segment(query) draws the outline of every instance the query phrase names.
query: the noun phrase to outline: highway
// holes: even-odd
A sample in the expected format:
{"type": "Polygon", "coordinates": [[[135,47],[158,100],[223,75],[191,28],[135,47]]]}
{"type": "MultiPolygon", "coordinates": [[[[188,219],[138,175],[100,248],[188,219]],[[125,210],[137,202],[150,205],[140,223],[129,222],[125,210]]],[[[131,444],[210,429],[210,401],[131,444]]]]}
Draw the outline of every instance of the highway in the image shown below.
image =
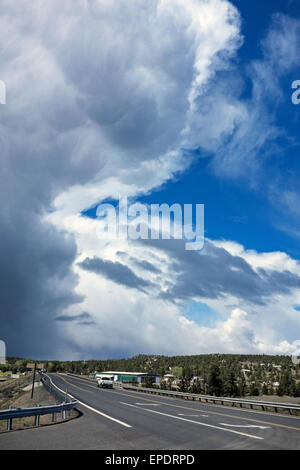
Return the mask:
{"type": "Polygon", "coordinates": [[[203,404],[196,401],[188,401],[176,398],[149,395],[121,389],[99,389],[95,384],[84,379],[65,375],[49,374],[53,383],[63,390],[67,390],[79,403],[78,409],[84,414],[80,417],[68,422],[55,425],[2,434],[0,438],[0,449],[54,449],[157,450],[208,450],[293,449],[300,449],[300,418],[216,405],[203,404]]]}

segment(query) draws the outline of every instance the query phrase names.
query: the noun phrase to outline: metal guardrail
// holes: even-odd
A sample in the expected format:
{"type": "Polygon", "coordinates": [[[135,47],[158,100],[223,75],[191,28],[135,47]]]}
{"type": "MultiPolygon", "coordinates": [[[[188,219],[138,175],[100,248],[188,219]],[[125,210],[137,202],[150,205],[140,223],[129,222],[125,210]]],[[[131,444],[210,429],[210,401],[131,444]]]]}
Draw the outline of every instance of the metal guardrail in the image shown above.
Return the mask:
{"type": "Polygon", "coordinates": [[[225,403],[229,403],[233,406],[239,405],[241,407],[248,405],[249,409],[254,409],[254,407],[260,407],[264,411],[272,407],[276,413],[279,410],[287,410],[289,414],[293,414],[292,411],[298,411],[300,414],[300,404],[283,403],[268,401],[250,400],[237,398],[223,397],[219,397],[207,395],[195,394],[191,393],[159,389],[153,388],[137,387],[132,385],[124,384],[123,383],[122,388],[146,393],[162,395],[169,396],[173,396],[177,398],[196,400],[203,402],[209,403],[209,402],[225,404],[225,403]]]}
{"type": "Polygon", "coordinates": [[[58,390],[54,385],[50,379],[43,376],[41,380],[46,389],[56,398],[65,400],[62,403],[48,406],[40,406],[39,403],[36,407],[28,408],[11,408],[4,410],[0,410],[0,420],[7,420],[7,430],[10,431],[12,430],[12,420],[16,418],[20,418],[32,416],[35,416],[35,425],[38,426],[40,422],[40,415],[52,414],[52,422],[56,422],[57,413],[62,413],[62,418],[66,420],[66,414],[68,411],[69,418],[72,414],[72,410],[76,407],[78,401],[74,401],[68,396],[67,391],[64,393],[58,390]]]}
{"type": "MultiPolygon", "coordinates": [[[[133,390],[141,392],[150,393],[161,395],[179,397],[185,399],[197,400],[208,403],[212,402],[215,403],[220,403],[223,405],[228,403],[234,406],[239,405],[240,407],[247,406],[251,409],[258,407],[265,411],[270,408],[273,408],[276,413],[279,410],[287,410],[292,415],[292,411],[300,412],[300,404],[283,403],[271,401],[250,400],[241,398],[219,397],[209,395],[197,394],[154,388],[139,387],[132,385],[119,382],[115,384],[124,389],[133,390]]],[[[71,376],[87,380],[85,381],[95,382],[94,379],[71,373],[65,374],[71,376]]]]}
{"type": "Polygon", "coordinates": [[[41,380],[44,386],[49,392],[52,396],[58,400],[62,400],[65,403],[69,403],[73,402],[72,398],[69,396],[67,390],[64,391],[66,392],[61,391],[58,387],[54,385],[50,377],[45,374],[43,374],[41,378],[41,380]]]}

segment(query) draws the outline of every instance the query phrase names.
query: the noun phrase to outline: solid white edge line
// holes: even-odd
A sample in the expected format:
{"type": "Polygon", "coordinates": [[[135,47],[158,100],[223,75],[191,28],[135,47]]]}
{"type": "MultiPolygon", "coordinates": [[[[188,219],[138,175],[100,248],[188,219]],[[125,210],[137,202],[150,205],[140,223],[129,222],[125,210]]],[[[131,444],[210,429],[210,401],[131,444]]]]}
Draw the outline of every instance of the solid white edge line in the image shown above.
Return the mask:
{"type": "MultiPolygon", "coordinates": [[[[80,401],[73,396],[69,393],[68,394],[69,396],[83,406],[104,417],[108,419],[124,426],[128,428],[131,428],[132,426],[119,420],[108,415],[80,401]]],[[[64,391],[60,389],[57,385],[53,383],[52,379],[46,374],[45,374],[49,379],[52,385],[62,392],[65,393],[64,391]]]]}
{"type": "Polygon", "coordinates": [[[225,432],[229,432],[247,437],[255,439],[261,440],[265,439],[262,437],[256,436],[240,432],[225,428],[222,428],[218,426],[212,425],[205,423],[199,422],[192,420],[184,418],[178,416],[170,415],[166,413],[159,412],[152,409],[141,408],[134,405],[123,402],[119,402],[122,404],[133,407],[139,409],[154,413],[169,417],[180,420],[212,428],[224,431],[225,432]]]}

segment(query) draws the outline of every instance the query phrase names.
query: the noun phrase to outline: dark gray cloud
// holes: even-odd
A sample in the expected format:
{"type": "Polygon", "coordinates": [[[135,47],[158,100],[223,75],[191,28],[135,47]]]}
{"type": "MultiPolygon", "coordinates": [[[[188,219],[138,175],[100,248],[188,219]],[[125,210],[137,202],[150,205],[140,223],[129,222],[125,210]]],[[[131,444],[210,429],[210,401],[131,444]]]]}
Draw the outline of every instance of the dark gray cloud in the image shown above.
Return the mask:
{"type": "Polygon", "coordinates": [[[162,271],[153,264],[151,263],[146,260],[136,258],[132,256],[129,256],[126,252],[118,251],[117,250],[116,255],[122,258],[124,258],[128,261],[132,263],[136,266],[140,268],[153,273],[158,274],[162,271]]]}
{"type": "Polygon", "coordinates": [[[82,312],[81,314],[73,315],[60,315],[55,318],[56,321],[70,322],[77,321],[77,322],[82,320],[84,321],[80,323],[90,323],[92,317],[91,316],[88,312],[82,312]]]}
{"type": "Polygon", "coordinates": [[[133,258],[131,258],[131,259],[135,265],[143,269],[153,273],[157,274],[161,272],[158,268],[151,263],[146,260],[140,260],[133,258]]]}
{"type": "Polygon", "coordinates": [[[44,40],[36,34],[34,20],[38,7],[33,5],[32,18],[25,3],[20,4],[20,11],[16,12],[17,2],[11,2],[9,7],[1,4],[0,10],[2,25],[0,39],[6,53],[1,55],[1,71],[7,87],[7,103],[0,108],[1,183],[0,196],[3,202],[0,212],[0,338],[6,342],[7,354],[31,357],[57,357],[57,350],[68,351],[68,341],[63,336],[55,319],[64,309],[83,300],[75,292],[77,278],[72,269],[77,249],[73,237],[57,229],[43,218],[50,211],[53,199],[65,189],[76,183],[85,183],[102,167],[101,155],[89,154],[86,148],[78,151],[81,132],[80,126],[85,124],[79,108],[63,80],[59,80],[59,72],[53,69],[51,59],[42,46],[44,40]],[[12,27],[10,41],[6,40],[4,30],[13,17],[19,16],[21,23],[12,27]],[[36,54],[30,58],[32,41],[34,41],[36,54]],[[41,71],[42,67],[46,73],[45,77],[41,71]]]}
{"type": "MultiPolygon", "coordinates": [[[[76,277],[72,271],[71,266],[74,260],[76,251],[74,242],[50,227],[46,224],[41,223],[40,219],[25,208],[20,200],[20,204],[11,215],[10,220],[6,217],[1,224],[0,265],[0,308],[1,318],[0,336],[7,344],[7,355],[15,355],[38,358],[43,357],[56,356],[57,345],[64,342],[53,320],[63,309],[83,300],[73,292],[76,285],[76,277]]],[[[14,210],[10,201],[9,207],[14,210]]]]}
{"type": "Polygon", "coordinates": [[[85,260],[78,264],[81,268],[101,275],[121,285],[145,291],[145,288],[152,286],[152,283],[137,276],[130,268],[119,262],[114,262],[107,260],[103,260],[97,257],[87,258],[85,260]]]}
{"type": "MultiPolygon", "coordinates": [[[[84,185],[96,177],[102,178],[101,169],[105,166],[104,178],[111,176],[118,178],[123,169],[131,166],[136,170],[138,160],[161,157],[176,139],[185,123],[185,115],[189,106],[187,98],[194,76],[194,63],[198,45],[196,33],[193,39],[187,34],[185,23],[179,30],[168,13],[150,26],[148,21],[154,6],[140,9],[139,2],[116,1],[104,7],[98,2],[89,2],[85,5],[79,1],[63,5],[57,0],[44,3],[12,0],[0,3],[1,80],[5,81],[7,88],[7,104],[0,107],[1,181],[0,189],[1,205],[0,276],[0,338],[6,341],[8,355],[55,355],[60,348],[69,349],[54,318],[63,314],[64,309],[81,300],[74,292],[77,280],[71,269],[76,256],[76,245],[72,238],[45,222],[44,215],[51,211],[53,202],[58,195],[76,185],[84,185]],[[171,21],[168,37],[162,48],[159,38],[171,21]],[[83,27],[86,32],[85,42],[79,38],[83,27]],[[162,79],[173,86],[161,86],[162,79]],[[142,48],[134,47],[138,42],[142,48]]],[[[149,285],[124,267],[115,266],[116,272],[106,264],[107,274],[121,284],[142,289],[149,285]]],[[[136,175],[130,172],[134,185],[136,181],[136,175]]],[[[205,40],[210,43],[210,34],[205,40]]]]}
{"type": "Polygon", "coordinates": [[[160,295],[164,298],[173,301],[177,299],[186,299],[196,297],[215,299],[220,298],[227,294],[232,295],[246,302],[260,305],[264,305],[268,297],[277,294],[288,294],[293,288],[300,288],[300,277],[288,271],[273,271],[261,269],[255,271],[241,256],[234,256],[224,249],[216,246],[210,242],[206,242],[203,250],[199,252],[184,250],[184,241],[178,240],[142,241],[168,253],[172,261],[168,271],[175,273],[170,284],[165,292],[160,295]]]}

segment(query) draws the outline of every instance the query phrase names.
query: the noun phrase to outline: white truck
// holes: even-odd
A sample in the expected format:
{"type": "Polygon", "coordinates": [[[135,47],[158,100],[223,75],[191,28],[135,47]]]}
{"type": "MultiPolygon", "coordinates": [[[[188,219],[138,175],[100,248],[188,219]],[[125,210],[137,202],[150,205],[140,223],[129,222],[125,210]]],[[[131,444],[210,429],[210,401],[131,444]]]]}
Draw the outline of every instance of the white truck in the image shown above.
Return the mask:
{"type": "Polygon", "coordinates": [[[97,379],[97,387],[104,388],[108,388],[113,389],[114,377],[104,376],[97,379]]]}

